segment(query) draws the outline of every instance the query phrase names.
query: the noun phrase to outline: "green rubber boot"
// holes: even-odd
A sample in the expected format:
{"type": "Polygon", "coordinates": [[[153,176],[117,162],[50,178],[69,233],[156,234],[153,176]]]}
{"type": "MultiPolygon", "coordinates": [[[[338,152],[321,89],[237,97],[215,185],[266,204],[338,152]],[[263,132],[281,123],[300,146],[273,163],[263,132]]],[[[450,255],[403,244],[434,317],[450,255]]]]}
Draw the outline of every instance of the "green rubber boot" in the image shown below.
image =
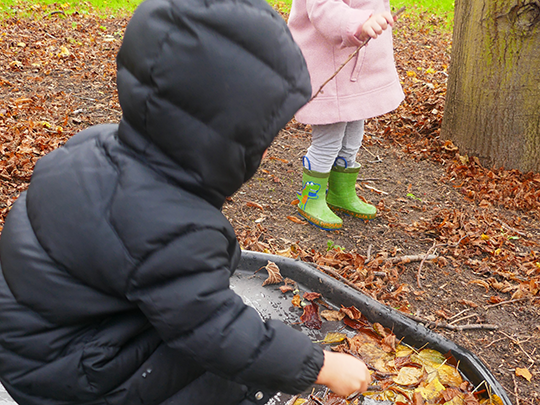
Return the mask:
{"type": "Polygon", "coordinates": [[[332,210],[346,213],[352,216],[366,220],[373,219],[376,215],[376,208],[372,205],[364,202],[358,198],[355,187],[360,167],[352,168],[347,168],[336,165],[334,165],[330,173],[329,180],[329,188],[327,196],[328,205],[332,210]]]}
{"type": "Polygon", "coordinates": [[[322,173],[313,171],[303,168],[302,192],[298,194],[299,201],[298,206],[299,213],[312,224],[324,230],[335,230],[342,228],[342,220],[330,210],[326,202],[326,190],[328,181],[329,173],[322,173]]]}

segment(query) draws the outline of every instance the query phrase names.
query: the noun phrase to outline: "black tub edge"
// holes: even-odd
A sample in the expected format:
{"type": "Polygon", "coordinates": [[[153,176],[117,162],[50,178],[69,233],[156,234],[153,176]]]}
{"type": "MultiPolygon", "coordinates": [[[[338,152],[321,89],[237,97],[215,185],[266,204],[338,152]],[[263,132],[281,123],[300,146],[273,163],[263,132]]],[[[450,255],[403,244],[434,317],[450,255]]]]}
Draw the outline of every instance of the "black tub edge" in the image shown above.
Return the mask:
{"type": "Polygon", "coordinates": [[[485,381],[489,386],[492,393],[498,395],[505,405],[513,405],[504,389],[482,361],[473,353],[405,316],[398,311],[386,306],[371,298],[323,273],[306,262],[276,255],[250,251],[242,251],[242,256],[238,267],[239,269],[256,271],[271,261],[277,264],[283,276],[291,278],[315,291],[320,293],[330,301],[345,306],[355,305],[371,322],[377,322],[390,329],[405,342],[413,346],[415,342],[428,343],[429,347],[442,353],[451,353],[459,363],[459,368],[470,381],[476,386],[485,381]]]}

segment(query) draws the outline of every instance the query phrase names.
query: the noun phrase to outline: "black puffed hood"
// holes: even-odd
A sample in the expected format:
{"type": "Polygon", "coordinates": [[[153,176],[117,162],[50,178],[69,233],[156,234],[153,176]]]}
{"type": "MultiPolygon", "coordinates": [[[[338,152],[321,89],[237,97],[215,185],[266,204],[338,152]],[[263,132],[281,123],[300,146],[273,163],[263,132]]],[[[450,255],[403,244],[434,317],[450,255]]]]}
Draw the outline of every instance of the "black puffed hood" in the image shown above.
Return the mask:
{"type": "Polygon", "coordinates": [[[225,197],[231,195],[254,174],[260,163],[262,155],[279,131],[309,99],[311,92],[309,76],[301,52],[292,39],[284,20],[264,2],[255,0],[235,1],[210,0],[205,2],[190,0],[150,0],[142,4],[134,14],[126,30],[123,44],[118,55],[118,90],[123,116],[118,135],[123,142],[140,151],[183,187],[201,196],[216,206],[221,206],[225,197]]]}

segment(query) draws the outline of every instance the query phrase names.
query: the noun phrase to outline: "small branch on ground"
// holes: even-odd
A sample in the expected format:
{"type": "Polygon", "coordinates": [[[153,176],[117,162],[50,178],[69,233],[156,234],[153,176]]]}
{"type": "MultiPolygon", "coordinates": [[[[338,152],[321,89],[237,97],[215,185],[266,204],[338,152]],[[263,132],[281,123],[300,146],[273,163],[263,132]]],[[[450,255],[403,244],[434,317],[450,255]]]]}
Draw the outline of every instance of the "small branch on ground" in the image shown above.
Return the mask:
{"type": "Polygon", "coordinates": [[[411,319],[423,324],[427,327],[438,327],[456,331],[473,330],[494,330],[498,329],[498,325],[488,324],[477,324],[457,325],[449,324],[445,322],[435,322],[424,319],[411,314],[403,313],[403,314],[411,319]]]}
{"type": "Polygon", "coordinates": [[[417,282],[418,288],[422,289],[421,278],[421,270],[425,261],[430,254],[435,248],[436,250],[436,241],[434,241],[432,246],[428,251],[422,260],[419,266],[417,273],[417,282]]]}
{"type": "Polygon", "coordinates": [[[530,299],[530,297],[523,297],[521,298],[508,300],[486,306],[484,309],[487,309],[499,306],[513,303],[518,302],[524,301],[530,299]]]}
{"type": "Polygon", "coordinates": [[[396,257],[388,258],[383,260],[387,263],[395,264],[402,263],[416,262],[418,261],[433,260],[438,258],[440,256],[436,255],[430,255],[428,250],[428,254],[412,255],[407,255],[396,257]]]}

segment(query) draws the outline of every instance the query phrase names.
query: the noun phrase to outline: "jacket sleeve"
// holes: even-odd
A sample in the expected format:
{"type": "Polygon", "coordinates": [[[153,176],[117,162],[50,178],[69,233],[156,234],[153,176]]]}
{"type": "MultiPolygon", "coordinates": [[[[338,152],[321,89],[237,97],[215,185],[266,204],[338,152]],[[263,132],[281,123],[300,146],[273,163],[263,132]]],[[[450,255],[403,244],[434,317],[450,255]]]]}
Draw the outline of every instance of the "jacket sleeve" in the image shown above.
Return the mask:
{"type": "Polygon", "coordinates": [[[271,320],[264,322],[253,308],[245,305],[242,300],[229,286],[230,269],[229,244],[226,237],[217,230],[204,229],[176,239],[148,258],[131,279],[127,298],[137,303],[168,345],[190,355],[206,369],[224,377],[251,386],[281,391],[294,394],[304,390],[314,383],[322,366],[324,358],[321,348],[311,342],[307,336],[278,321],[271,320]]]}
{"type": "Polygon", "coordinates": [[[351,7],[342,0],[306,0],[306,6],[308,17],[311,22],[317,31],[331,43],[336,46],[345,47],[357,46],[361,44],[360,40],[354,36],[356,29],[365,23],[375,10],[371,9],[356,9],[351,7]]]}

